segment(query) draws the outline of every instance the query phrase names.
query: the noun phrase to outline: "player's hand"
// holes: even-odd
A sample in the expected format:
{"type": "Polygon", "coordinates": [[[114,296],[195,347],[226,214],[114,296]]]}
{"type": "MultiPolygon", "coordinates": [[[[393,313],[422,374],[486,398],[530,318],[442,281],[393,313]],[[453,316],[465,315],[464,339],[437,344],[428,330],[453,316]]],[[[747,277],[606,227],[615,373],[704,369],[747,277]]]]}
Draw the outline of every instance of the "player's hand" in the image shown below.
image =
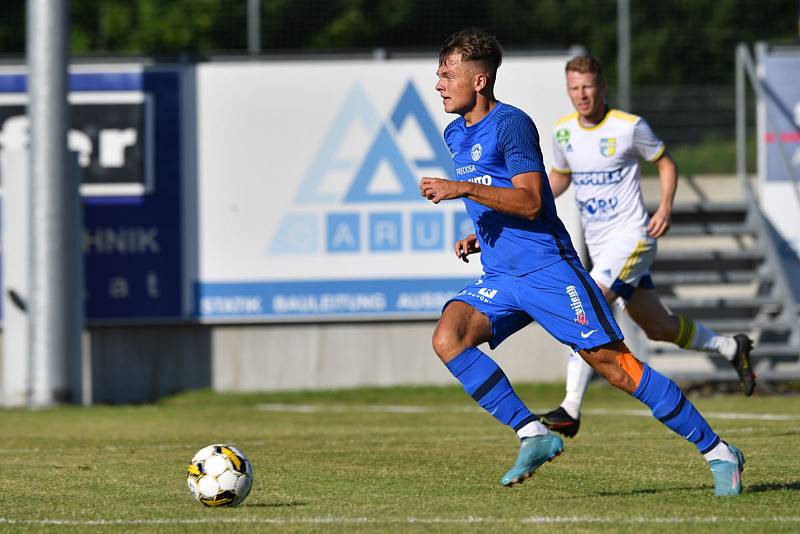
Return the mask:
{"type": "Polygon", "coordinates": [[[670,212],[667,210],[658,209],[652,216],[648,225],[647,230],[649,235],[654,238],[658,238],[664,235],[669,231],[671,219],[670,212]]]}
{"type": "Polygon", "coordinates": [[[438,205],[439,201],[459,198],[463,195],[462,191],[461,182],[431,177],[423,177],[419,183],[420,195],[438,205]]]}
{"type": "Polygon", "coordinates": [[[480,246],[477,240],[477,236],[474,234],[469,234],[466,238],[459,240],[455,243],[455,252],[456,256],[466,263],[469,263],[468,255],[480,252],[480,246]]]}

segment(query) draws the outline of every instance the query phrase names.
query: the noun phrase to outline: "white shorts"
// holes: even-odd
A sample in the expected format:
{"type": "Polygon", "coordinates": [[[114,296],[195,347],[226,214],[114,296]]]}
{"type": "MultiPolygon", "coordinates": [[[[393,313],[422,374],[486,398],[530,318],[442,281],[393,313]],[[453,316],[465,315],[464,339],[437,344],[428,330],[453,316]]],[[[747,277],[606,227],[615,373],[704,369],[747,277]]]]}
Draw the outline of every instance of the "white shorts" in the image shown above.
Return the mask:
{"type": "Polygon", "coordinates": [[[590,274],[597,283],[612,290],[626,301],[630,299],[637,288],[653,289],[655,287],[650,276],[650,269],[657,253],[657,241],[644,231],[618,235],[598,245],[588,245],[589,251],[593,266],[590,274]]]}

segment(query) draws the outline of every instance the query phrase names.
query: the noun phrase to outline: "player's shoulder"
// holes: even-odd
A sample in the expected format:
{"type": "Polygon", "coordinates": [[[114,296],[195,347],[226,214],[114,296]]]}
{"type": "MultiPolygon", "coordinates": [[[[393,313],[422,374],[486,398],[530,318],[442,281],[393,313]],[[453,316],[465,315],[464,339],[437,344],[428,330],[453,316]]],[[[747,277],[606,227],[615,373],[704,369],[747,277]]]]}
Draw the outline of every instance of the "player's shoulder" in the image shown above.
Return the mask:
{"type": "Polygon", "coordinates": [[[536,126],[532,118],[523,110],[512,105],[498,102],[498,105],[491,115],[492,119],[497,125],[498,134],[504,133],[506,134],[517,131],[532,131],[536,132],[536,126]]]}
{"type": "Polygon", "coordinates": [[[612,109],[608,113],[608,118],[627,123],[634,125],[643,119],[640,116],[617,109],[612,109]]]}
{"type": "Polygon", "coordinates": [[[446,126],[444,130],[443,135],[446,140],[453,135],[458,132],[463,130],[465,122],[463,117],[458,117],[452,121],[446,126]]]}
{"type": "Polygon", "coordinates": [[[572,122],[576,122],[578,118],[578,112],[573,112],[559,118],[555,123],[556,126],[568,126],[572,122]]]}

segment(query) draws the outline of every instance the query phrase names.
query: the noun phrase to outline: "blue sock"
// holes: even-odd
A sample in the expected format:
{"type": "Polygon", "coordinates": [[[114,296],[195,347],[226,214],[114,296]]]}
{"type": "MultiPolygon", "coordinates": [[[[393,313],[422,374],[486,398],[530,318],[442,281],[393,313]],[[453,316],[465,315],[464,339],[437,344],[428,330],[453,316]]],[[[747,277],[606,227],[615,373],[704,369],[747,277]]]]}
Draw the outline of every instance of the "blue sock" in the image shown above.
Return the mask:
{"type": "Polygon", "coordinates": [[[477,348],[472,347],[467,349],[445,364],[451,373],[460,381],[466,392],[488,412],[504,425],[510,426],[516,431],[533,421],[538,420],[517,396],[505,374],[491,358],[477,348]]]}
{"type": "Polygon", "coordinates": [[[673,381],[644,364],[644,370],[640,383],[632,395],[648,406],[655,417],[672,430],[697,446],[702,455],[714,448],[719,442],[719,438],[702,416],[673,381]]]}

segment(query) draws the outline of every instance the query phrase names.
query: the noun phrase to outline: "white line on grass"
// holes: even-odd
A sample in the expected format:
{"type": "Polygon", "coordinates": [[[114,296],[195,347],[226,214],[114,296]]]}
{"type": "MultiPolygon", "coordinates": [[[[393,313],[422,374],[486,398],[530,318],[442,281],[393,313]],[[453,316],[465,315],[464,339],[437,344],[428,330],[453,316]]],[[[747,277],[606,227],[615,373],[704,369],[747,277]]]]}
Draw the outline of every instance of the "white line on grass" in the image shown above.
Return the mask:
{"type": "Polygon", "coordinates": [[[329,405],[262,403],[257,405],[257,409],[262,411],[300,413],[362,413],[366,412],[414,414],[423,413],[455,413],[476,412],[475,408],[468,406],[461,407],[451,406],[433,407],[406,405],[329,405]]]}
{"type": "MultiPolygon", "coordinates": [[[[431,413],[479,413],[480,409],[470,406],[425,406],[403,405],[340,405],[264,403],[257,405],[257,410],[281,413],[387,413],[408,414],[431,413]]],[[[800,415],[753,413],[718,412],[703,412],[704,417],[715,419],[774,421],[791,421],[800,420],[800,415]]],[[[628,409],[620,410],[598,409],[589,409],[582,412],[586,415],[619,416],[652,417],[651,411],[642,409],[628,409]]]]}
{"type": "MultiPolygon", "coordinates": [[[[747,413],[725,412],[703,412],[703,415],[708,418],[736,420],[782,421],[787,421],[800,420],[800,416],[795,415],[781,414],[747,413]]],[[[615,416],[620,415],[635,416],[652,417],[651,411],[645,410],[620,410],[598,409],[590,409],[583,412],[588,415],[610,415],[615,416]]]]}
{"type": "Polygon", "coordinates": [[[482,517],[449,518],[385,517],[378,518],[321,516],[305,518],[258,518],[214,517],[194,519],[98,519],[91,520],[69,519],[22,519],[0,518],[0,525],[106,526],[143,525],[185,525],[208,524],[271,524],[275,525],[370,524],[378,525],[385,524],[619,524],[726,524],[730,523],[753,524],[776,523],[800,523],[800,516],[730,517],[707,516],[703,517],[627,517],[623,518],[598,516],[537,516],[525,518],[504,518],[482,517]]]}

